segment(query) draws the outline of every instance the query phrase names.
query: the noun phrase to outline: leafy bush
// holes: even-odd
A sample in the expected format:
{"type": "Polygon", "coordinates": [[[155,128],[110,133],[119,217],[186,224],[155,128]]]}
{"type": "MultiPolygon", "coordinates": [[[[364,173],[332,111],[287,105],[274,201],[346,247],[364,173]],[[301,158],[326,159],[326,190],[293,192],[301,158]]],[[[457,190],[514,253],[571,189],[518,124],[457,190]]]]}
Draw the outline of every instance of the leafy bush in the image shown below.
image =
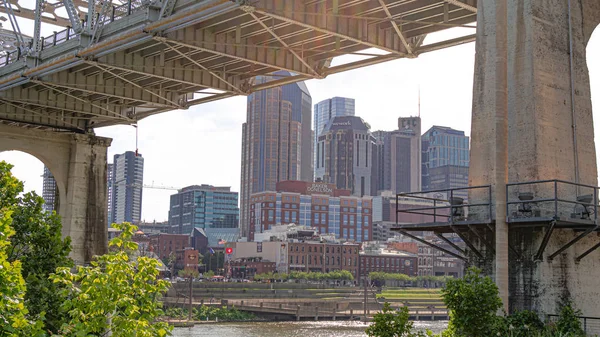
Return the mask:
{"type": "Polygon", "coordinates": [[[364,332],[370,337],[423,337],[428,335],[422,332],[413,332],[413,323],[409,319],[408,307],[402,307],[397,310],[392,309],[389,303],[386,302],[381,312],[375,314],[373,318],[373,323],[364,332]]]}
{"type": "MultiPolygon", "coordinates": [[[[205,321],[206,320],[215,320],[231,322],[236,321],[247,321],[255,319],[255,315],[251,313],[240,311],[234,308],[228,309],[224,305],[224,307],[209,306],[204,305],[192,308],[192,315],[195,320],[205,321]]],[[[188,316],[188,312],[187,308],[170,308],[165,311],[165,317],[176,319],[186,319],[188,316]]]]}
{"type": "Polygon", "coordinates": [[[496,313],[502,306],[502,302],[498,294],[498,288],[490,277],[485,277],[481,275],[481,270],[474,268],[470,268],[462,279],[449,279],[442,291],[442,296],[447,307],[452,313],[452,323],[456,337],[485,337],[490,336],[490,332],[494,330],[497,318],[496,313]]]}
{"type": "Polygon", "coordinates": [[[564,336],[574,336],[572,337],[587,336],[581,326],[581,323],[578,316],[581,316],[581,312],[573,308],[571,303],[566,303],[561,309],[560,315],[558,320],[555,325],[555,330],[564,336]]]}

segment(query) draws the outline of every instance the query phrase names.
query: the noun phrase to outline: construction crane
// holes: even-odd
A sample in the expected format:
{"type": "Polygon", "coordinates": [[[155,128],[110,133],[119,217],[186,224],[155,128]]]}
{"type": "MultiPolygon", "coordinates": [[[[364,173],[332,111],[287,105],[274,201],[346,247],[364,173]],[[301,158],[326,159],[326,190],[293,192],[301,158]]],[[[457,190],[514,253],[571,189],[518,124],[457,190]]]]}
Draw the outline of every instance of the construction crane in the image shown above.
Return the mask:
{"type": "Polygon", "coordinates": [[[126,186],[131,187],[149,189],[154,189],[173,190],[180,190],[181,188],[174,187],[170,186],[162,186],[154,185],[154,183],[150,184],[145,184],[141,185],[135,184],[126,185],[126,186]]]}

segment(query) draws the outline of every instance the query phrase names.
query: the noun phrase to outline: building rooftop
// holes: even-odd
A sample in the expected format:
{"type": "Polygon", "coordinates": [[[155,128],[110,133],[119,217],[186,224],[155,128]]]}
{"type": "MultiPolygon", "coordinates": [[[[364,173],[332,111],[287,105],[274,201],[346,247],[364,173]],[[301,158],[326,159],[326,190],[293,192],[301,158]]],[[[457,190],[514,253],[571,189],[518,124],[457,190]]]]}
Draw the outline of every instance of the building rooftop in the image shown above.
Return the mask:
{"type": "Polygon", "coordinates": [[[348,130],[369,131],[370,127],[368,125],[362,118],[355,116],[336,116],[329,121],[323,129],[323,133],[328,131],[339,130],[348,130]]]}
{"type": "Polygon", "coordinates": [[[197,190],[202,191],[212,191],[227,192],[231,192],[231,187],[221,187],[204,184],[200,185],[191,185],[178,190],[178,193],[186,192],[191,191],[197,190]]]}
{"type": "Polygon", "coordinates": [[[359,252],[359,255],[378,256],[387,256],[408,257],[416,257],[416,255],[403,251],[385,248],[380,248],[376,249],[371,249],[363,250],[359,252]]]}

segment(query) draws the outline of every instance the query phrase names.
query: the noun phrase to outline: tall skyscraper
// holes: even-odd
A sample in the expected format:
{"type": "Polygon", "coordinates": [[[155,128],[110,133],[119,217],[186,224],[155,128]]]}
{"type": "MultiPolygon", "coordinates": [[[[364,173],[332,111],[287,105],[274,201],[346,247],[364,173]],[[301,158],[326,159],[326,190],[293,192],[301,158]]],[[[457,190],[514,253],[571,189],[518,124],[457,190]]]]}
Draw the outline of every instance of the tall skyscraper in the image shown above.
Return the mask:
{"type": "Polygon", "coordinates": [[[45,202],[43,206],[43,209],[48,212],[52,212],[54,210],[58,211],[58,203],[59,199],[58,190],[55,179],[49,169],[44,165],[43,181],[43,185],[42,196],[45,202]]]}
{"type": "MultiPolygon", "coordinates": [[[[312,103],[310,95],[304,83],[298,82],[281,87],[273,88],[253,93],[247,98],[247,120],[242,127],[241,203],[240,201],[242,235],[247,237],[249,222],[249,198],[251,194],[266,191],[274,191],[277,182],[287,180],[304,180],[311,181],[313,177],[311,151],[312,147],[310,107],[312,103]]],[[[262,83],[269,81],[269,77],[258,77],[255,82],[262,83]]],[[[276,74],[290,74],[283,71],[276,74]]]]}
{"type": "Polygon", "coordinates": [[[235,229],[234,233],[238,234],[239,222],[238,193],[230,191],[230,187],[217,187],[209,185],[195,185],[182,188],[178,193],[171,195],[170,200],[169,221],[170,233],[177,234],[191,234],[193,228],[201,228],[209,235],[215,231],[222,236],[220,229],[235,229]]]}
{"type": "Polygon", "coordinates": [[[381,157],[379,171],[383,174],[380,178],[378,191],[386,190],[395,193],[421,191],[421,121],[420,117],[412,117],[404,118],[402,117],[398,119],[398,130],[388,132],[382,131],[375,132],[376,143],[379,147],[381,157]]]}
{"type": "Polygon", "coordinates": [[[351,98],[338,97],[334,97],[322,101],[314,105],[314,116],[313,155],[314,155],[313,162],[314,169],[316,168],[317,156],[316,158],[318,137],[328,122],[333,118],[339,116],[355,116],[355,100],[351,98]]]}
{"type": "Polygon", "coordinates": [[[369,127],[360,117],[350,116],[336,116],[329,121],[318,138],[315,172],[316,178],[326,183],[334,184],[339,189],[346,189],[351,191],[352,195],[359,196],[371,195],[372,165],[373,146],[375,141],[370,132],[369,127]]]}
{"type": "MultiPolygon", "coordinates": [[[[422,135],[422,180],[423,190],[432,190],[458,188],[468,186],[469,161],[469,137],[465,135],[464,131],[456,130],[448,127],[438,126],[434,126],[422,135]]],[[[466,190],[456,191],[456,196],[467,198],[468,194],[466,190]]]]}
{"type": "Polygon", "coordinates": [[[137,154],[131,151],[128,151],[122,154],[115,154],[111,172],[107,174],[112,177],[112,185],[109,185],[109,197],[111,213],[111,217],[109,223],[118,223],[127,222],[136,223],[141,220],[142,193],[144,160],[141,154],[137,154]]]}

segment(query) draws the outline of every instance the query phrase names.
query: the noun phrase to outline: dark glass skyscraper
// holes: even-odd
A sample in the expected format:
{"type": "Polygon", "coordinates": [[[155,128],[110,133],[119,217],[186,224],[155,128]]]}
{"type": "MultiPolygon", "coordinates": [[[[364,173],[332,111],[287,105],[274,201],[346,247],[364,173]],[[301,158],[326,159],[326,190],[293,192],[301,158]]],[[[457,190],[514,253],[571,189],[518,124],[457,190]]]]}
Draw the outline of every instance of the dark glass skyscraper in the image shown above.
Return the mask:
{"type": "Polygon", "coordinates": [[[335,184],[336,188],[350,190],[353,195],[359,196],[371,195],[371,189],[372,175],[375,171],[373,165],[373,148],[375,141],[370,132],[369,127],[360,117],[352,116],[336,116],[329,121],[318,138],[315,172],[317,178],[326,183],[335,184]]]}
{"type": "Polygon", "coordinates": [[[339,116],[355,116],[355,100],[351,98],[338,97],[334,97],[322,101],[314,105],[314,119],[313,117],[314,129],[313,152],[314,156],[313,160],[313,164],[316,170],[316,164],[317,160],[316,155],[317,149],[318,137],[325,127],[328,122],[333,118],[339,116]]]}
{"type": "MultiPolygon", "coordinates": [[[[432,190],[458,188],[468,186],[469,160],[469,137],[465,135],[464,131],[456,130],[448,127],[438,126],[434,126],[422,135],[422,178],[423,190],[432,190]]],[[[462,191],[457,191],[455,195],[466,199],[468,196],[467,190],[462,191]]]]}
{"type": "Polygon", "coordinates": [[[111,212],[111,218],[109,223],[120,223],[125,222],[138,223],[141,218],[143,178],[144,159],[141,154],[137,154],[131,151],[128,151],[122,154],[115,154],[112,166],[112,173],[107,174],[112,177],[112,184],[109,185],[109,197],[111,212]]]}
{"type": "MultiPolygon", "coordinates": [[[[251,194],[266,191],[275,191],[276,183],[280,181],[291,180],[312,180],[312,148],[311,117],[310,108],[312,104],[310,95],[303,81],[279,87],[273,88],[255,92],[248,96],[247,119],[242,128],[242,142],[241,199],[240,206],[241,210],[240,223],[243,237],[248,235],[249,217],[249,198],[251,194]]],[[[255,83],[263,83],[269,81],[270,77],[258,77],[255,83]]],[[[285,72],[276,72],[278,76],[290,75],[285,72]]]]}

